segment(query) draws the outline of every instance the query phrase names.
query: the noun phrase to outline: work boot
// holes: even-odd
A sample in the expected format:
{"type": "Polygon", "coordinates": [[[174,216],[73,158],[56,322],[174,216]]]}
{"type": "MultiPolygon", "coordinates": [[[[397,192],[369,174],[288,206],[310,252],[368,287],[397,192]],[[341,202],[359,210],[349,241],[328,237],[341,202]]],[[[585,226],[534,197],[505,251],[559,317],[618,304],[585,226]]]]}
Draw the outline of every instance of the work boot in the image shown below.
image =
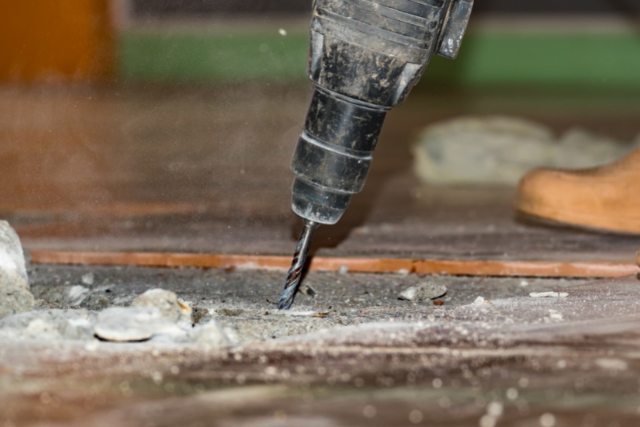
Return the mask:
{"type": "Polygon", "coordinates": [[[549,220],[575,226],[616,232],[640,234],[640,148],[607,165],[587,169],[571,170],[540,168],[528,172],[520,181],[514,205],[515,210],[535,219],[549,220]]]}

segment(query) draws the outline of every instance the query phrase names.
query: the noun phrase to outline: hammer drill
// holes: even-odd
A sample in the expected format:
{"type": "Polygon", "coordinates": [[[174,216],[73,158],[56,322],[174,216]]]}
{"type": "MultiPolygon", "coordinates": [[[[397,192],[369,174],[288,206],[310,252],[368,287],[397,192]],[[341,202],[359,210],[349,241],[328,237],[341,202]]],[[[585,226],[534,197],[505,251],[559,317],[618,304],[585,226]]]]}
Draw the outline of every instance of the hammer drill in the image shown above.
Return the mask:
{"type": "Polygon", "coordinates": [[[292,191],[292,210],[304,220],[304,226],[278,307],[285,310],[291,308],[315,230],[321,224],[335,224],[347,209],[352,195],[362,191],[387,111],[401,103],[421,77],[434,53],[452,59],[456,57],[472,10],[473,0],[314,0],[307,73],[315,86],[305,123],[305,129],[300,137],[294,153],[291,168],[295,175],[292,191]]]}

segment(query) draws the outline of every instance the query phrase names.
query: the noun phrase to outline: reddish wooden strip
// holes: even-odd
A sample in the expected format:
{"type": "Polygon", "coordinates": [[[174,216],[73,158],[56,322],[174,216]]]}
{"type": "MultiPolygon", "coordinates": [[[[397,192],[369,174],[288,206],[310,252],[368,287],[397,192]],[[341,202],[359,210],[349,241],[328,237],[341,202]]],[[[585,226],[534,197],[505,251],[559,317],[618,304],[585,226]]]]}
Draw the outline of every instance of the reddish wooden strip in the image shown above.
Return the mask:
{"type": "MultiPolygon", "coordinates": [[[[310,266],[311,270],[322,271],[336,271],[342,266],[346,266],[350,272],[387,273],[405,271],[412,273],[495,276],[579,277],[616,277],[638,273],[639,269],[635,264],[617,263],[546,262],[438,260],[389,259],[373,258],[341,258],[315,257],[310,266]]],[[[175,253],[75,252],[43,251],[31,251],[32,262],[43,264],[121,265],[157,267],[172,267],[187,266],[205,268],[273,269],[285,270],[290,267],[291,257],[279,256],[228,255],[175,253]]]]}

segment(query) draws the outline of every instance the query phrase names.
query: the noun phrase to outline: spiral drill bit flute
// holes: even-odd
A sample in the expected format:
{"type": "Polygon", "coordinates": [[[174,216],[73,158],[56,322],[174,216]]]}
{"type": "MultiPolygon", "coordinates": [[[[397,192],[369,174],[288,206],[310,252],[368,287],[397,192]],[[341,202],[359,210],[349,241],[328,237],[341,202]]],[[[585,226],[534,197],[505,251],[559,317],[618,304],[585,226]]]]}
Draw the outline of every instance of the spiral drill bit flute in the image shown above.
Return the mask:
{"type": "Polygon", "coordinates": [[[456,58],[470,15],[474,0],[314,0],[307,74],[316,86],[305,122],[305,129],[299,139],[292,161],[291,168],[295,175],[292,191],[292,207],[295,213],[304,219],[304,226],[278,307],[283,310],[291,308],[315,231],[320,224],[335,224],[346,210],[352,195],[362,190],[387,111],[401,103],[420,78],[435,53],[452,59],[456,58]]]}

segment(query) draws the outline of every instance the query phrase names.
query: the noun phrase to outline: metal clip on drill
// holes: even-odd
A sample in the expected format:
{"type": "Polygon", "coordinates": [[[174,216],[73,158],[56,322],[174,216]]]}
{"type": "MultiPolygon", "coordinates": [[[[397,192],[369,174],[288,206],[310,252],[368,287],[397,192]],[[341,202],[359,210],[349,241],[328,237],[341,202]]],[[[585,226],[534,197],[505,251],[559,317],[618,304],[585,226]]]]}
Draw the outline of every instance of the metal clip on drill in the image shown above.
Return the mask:
{"type": "Polygon", "coordinates": [[[351,196],[362,190],[387,111],[401,103],[420,78],[434,53],[453,59],[456,58],[470,15],[474,0],[314,0],[307,74],[316,85],[307,115],[304,130],[295,149],[291,167],[295,175],[292,191],[292,209],[304,219],[304,226],[278,307],[282,309],[289,309],[300,281],[302,271],[313,236],[319,224],[335,224],[347,209],[351,196]]]}

